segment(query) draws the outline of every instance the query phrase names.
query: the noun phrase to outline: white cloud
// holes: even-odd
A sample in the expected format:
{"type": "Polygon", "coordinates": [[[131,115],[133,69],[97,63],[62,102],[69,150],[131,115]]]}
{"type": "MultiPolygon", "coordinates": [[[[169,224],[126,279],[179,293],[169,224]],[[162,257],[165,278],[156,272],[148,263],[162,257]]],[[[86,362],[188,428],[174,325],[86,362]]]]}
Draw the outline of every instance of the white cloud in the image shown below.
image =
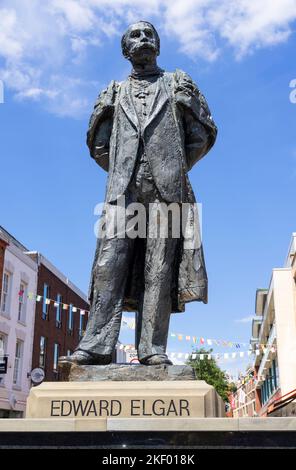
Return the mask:
{"type": "Polygon", "coordinates": [[[255,316],[248,316],[240,319],[234,320],[238,323],[251,323],[254,317],[255,316]]]}
{"type": "Polygon", "coordinates": [[[80,81],[72,77],[80,76],[88,46],[101,46],[107,38],[117,37],[117,41],[128,24],[140,18],[152,21],[163,35],[171,37],[178,42],[180,51],[194,59],[201,58],[208,61],[216,60],[224,47],[232,48],[236,57],[241,58],[259,48],[268,47],[287,41],[291,34],[293,22],[296,18],[296,0],[149,0],[84,0],[2,0],[0,10],[0,77],[8,87],[14,91],[18,99],[32,99],[44,102],[48,109],[61,115],[71,115],[75,112],[80,115],[89,109],[90,86],[86,80],[80,81]],[[69,92],[61,79],[57,84],[56,76],[62,76],[61,71],[67,69],[67,77],[65,81],[69,86],[69,92]]]}
{"type": "Polygon", "coordinates": [[[6,58],[11,58],[19,57],[22,52],[22,45],[19,40],[18,41],[14,33],[16,26],[17,19],[16,16],[16,12],[13,10],[5,9],[5,8],[1,10],[0,23],[0,55],[6,58]]]}
{"type": "Polygon", "coordinates": [[[257,48],[278,44],[287,40],[291,33],[291,24],[296,18],[296,1],[294,0],[225,0],[220,3],[220,7],[211,12],[211,23],[214,28],[218,30],[220,35],[227,40],[230,45],[234,48],[237,55],[241,57],[257,48]]]}

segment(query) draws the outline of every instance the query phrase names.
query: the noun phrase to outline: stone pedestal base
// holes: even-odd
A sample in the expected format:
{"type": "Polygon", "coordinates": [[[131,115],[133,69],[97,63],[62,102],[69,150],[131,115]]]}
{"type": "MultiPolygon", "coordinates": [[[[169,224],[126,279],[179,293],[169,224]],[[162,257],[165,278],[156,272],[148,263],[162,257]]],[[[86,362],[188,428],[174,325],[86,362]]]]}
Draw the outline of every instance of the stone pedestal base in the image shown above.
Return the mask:
{"type": "Polygon", "coordinates": [[[187,381],[144,381],[126,382],[112,381],[90,382],[45,382],[39,386],[32,388],[27,403],[26,418],[75,418],[84,419],[95,418],[105,421],[110,418],[175,418],[218,417],[224,416],[224,405],[222,399],[218,396],[213,387],[202,381],[191,380],[187,381]]]}

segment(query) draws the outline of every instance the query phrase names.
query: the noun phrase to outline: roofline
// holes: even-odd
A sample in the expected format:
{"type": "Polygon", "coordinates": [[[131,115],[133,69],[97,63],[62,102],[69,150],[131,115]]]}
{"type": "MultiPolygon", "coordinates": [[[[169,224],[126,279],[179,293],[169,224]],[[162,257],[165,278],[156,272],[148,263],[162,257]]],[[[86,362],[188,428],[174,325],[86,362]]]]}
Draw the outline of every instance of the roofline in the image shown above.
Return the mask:
{"type": "Polygon", "coordinates": [[[89,303],[88,299],[85,293],[84,293],[71,281],[57,268],[43,255],[37,251],[31,251],[20,242],[12,235],[2,226],[0,224],[0,235],[1,239],[9,245],[14,246],[18,248],[26,255],[32,258],[32,254],[36,256],[36,262],[38,266],[42,264],[45,266],[54,274],[64,283],[68,285],[71,290],[73,291],[86,302],[89,303]]]}
{"type": "Polygon", "coordinates": [[[0,224],[0,234],[1,238],[9,244],[9,242],[11,242],[19,248],[24,251],[28,251],[27,247],[26,247],[9,232],[2,226],[0,224]]]}
{"type": "Polygon", "coordinates": [[[293,243],[295,240],[296,236],[296,232],[292,232],[292,234],[290,240],[289,246],[285,261],[285,266],[287,267],[288,263],[289,265],[289,260],[291,256],[295,254],[295,245],[294,248],[294,252],[292,253],[291,254],[293,243]]]}
{"type": "Polygon", "coordinates": [[[71,280],[67,277],[55,266],[43,255],[40,252],[36,251],[29,251],[25,253],[29,256],[35,255],[37,259],[36,259],[38,266],[43,265],[49,270],[65,284],[69,286],[69,288],[73,291],[86,302],[89,303],[89,301],[86,294],[79,289],[71,280]]]}

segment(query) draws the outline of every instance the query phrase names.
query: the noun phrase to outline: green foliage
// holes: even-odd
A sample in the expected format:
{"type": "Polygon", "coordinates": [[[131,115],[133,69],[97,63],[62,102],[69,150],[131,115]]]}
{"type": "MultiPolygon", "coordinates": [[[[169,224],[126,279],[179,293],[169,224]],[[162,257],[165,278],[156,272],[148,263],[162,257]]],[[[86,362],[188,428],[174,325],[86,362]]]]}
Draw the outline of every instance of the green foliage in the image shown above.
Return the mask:
{"type": "Polygon", "coordinates": [[[212,385],[225,402],[229,402],[228,395],[231,390],[230,385],[227,380],[226,373],[220,369],[216,362],[213,358],[209,359],[208,360],[207,355],[212,353],[213,349],[207,350],[202,348],[192,352],[198,354],[206,354],[203,360],[199,360],[199,356],[195,359],[191,359],[186,363],[194,368],[196,373],[197,379],[206,381],[210,385],[212,385]]]}

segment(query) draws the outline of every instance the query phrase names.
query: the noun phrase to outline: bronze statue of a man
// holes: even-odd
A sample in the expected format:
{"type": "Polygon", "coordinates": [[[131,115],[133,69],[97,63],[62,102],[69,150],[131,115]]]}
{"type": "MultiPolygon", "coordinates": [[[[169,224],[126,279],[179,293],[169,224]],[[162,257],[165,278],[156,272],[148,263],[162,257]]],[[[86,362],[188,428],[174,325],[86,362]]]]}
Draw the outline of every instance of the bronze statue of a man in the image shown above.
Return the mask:
{"type": "MultiPolygon", "coordinates": [[[[120,197],[125,196],[125,204],[140,203],[145,206],[148,227],[150,223],[148,205],[155,203],[195,204],[195,199],[187,174],[194,164],[206,154],[215,142],[217,130],[204,97],[188,75],[180,70],[170,73],[159,68],[156,60],[160,50],[159,36],[153,25],[145,21],[139,21],[128,28],[122,38],[122,53],[132,64],[131,75],[123,82],[112,81],[97,99],[90,121],[87,142],[91,155],[100,166],[109,173],[106,194],[106,202],[115,208],[120,197]]],[[[112,353],[118,340],[123,310],[136,312],[136,345],[139,361],[145,365],[172,364],[166,353],[170,313],[184,311],[185,302],[196,301],[207,302],[207,278],[201,241],[197,246],[186,247],[183,236],[174,237],[170,230],[167,237],[132,238],[115,235],[99,237],[92,272],[90,287],[90,315],[85,333],[73,355],[60,358],[60,362],[69,362],[79,364],[107,364],[111,362],[112,353]]],[[[194,230],[200,240],[199,225],[195,218],[194,230]]]]}

